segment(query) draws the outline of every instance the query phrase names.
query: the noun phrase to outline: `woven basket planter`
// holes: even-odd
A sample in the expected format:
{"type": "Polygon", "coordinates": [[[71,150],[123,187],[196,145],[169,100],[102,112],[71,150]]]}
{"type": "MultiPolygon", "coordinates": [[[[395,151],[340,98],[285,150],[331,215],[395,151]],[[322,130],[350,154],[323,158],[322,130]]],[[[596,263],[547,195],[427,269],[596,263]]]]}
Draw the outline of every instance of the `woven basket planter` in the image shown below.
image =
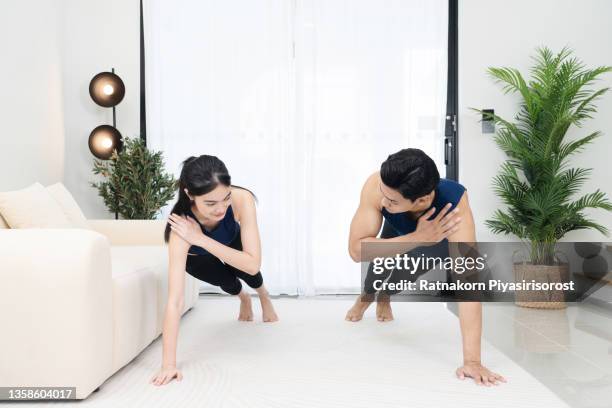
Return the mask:
{"type": "MultiPolygon", "coordinates": [[[[513,268],[516,282],[520,282],[524,280],[527,282],[535,281],[541,283],[567,282],[569,279],[569,266],[566,262],[554,265],[534,265],[530,263],[514,263],[513,268]]],[[[515,304],[524,307],[544,309],[562,309],[567,307],[563,290],[542,290],[538,291],[534,290],[526,291],[515,291],[515,304]]]]}

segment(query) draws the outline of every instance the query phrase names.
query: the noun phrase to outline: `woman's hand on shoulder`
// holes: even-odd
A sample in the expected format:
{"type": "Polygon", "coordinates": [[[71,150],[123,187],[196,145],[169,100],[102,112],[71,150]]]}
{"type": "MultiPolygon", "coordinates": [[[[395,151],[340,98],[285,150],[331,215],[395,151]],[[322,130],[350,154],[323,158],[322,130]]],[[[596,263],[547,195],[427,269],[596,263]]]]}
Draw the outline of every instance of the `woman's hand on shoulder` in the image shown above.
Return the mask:
{"type": "Polygon", "coordinates": [[[200,225],[191,217],[184,215],[179,215],[172,213],[168,220],[172,231],[173,231],[185,241],[192,245],[196,244],[202,237],[203,235],[200,225]]]}

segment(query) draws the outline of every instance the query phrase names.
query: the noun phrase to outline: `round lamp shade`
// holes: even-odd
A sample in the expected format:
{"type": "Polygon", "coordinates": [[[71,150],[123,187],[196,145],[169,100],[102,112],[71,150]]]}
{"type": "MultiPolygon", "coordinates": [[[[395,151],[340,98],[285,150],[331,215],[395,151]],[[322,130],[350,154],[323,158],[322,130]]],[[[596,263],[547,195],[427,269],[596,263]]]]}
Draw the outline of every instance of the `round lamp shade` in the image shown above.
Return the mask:
{"type": "Polygon", "coordinates": [[[103,107],[111,107],[115,106],[121,102],[125,94],[125,87],[123,82],[119,76],[111,72],[101,72],[93,77],[89,86],[89,93],[94,102],[103,107]]]}
{"type": "Polygon", "coordinates": [[[122,136],[118,130],[112,126],[108,125],[100,125],[91,132],[88,143],[89,144],[89,148],[93,155],[102,160],[107,160],[111,158],[114,149],[120,152],[123,146],[122,136]]]}

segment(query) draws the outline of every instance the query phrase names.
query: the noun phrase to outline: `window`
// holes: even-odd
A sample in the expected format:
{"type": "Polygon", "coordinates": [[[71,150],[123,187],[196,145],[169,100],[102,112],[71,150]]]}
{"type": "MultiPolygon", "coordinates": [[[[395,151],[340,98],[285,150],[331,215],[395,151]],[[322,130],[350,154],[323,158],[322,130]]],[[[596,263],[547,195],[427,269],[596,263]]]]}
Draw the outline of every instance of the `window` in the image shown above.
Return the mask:
{"type": "Polygon", "coordinates": [[[252,189],[260,199],[258,210],[264,255],[262,270],[272,293],[305,294],[358,292],[361,269],[347,255],[348,228],[359,199],[359,193],[367,176],[376,171],[387,155],[405,147],[420,147],[436,161],[442,177],[449,171],[445,163],[445,142],[449,71],[449,2],[445,0],[381,1],[366,0],[188,0],[178,3],[144,0],[144,35],[147,141],[151,148],[164,151],[167,167],[178,176],[180,162],[189,155],[215,154],[225,162],[235,183],[252,189]]]}

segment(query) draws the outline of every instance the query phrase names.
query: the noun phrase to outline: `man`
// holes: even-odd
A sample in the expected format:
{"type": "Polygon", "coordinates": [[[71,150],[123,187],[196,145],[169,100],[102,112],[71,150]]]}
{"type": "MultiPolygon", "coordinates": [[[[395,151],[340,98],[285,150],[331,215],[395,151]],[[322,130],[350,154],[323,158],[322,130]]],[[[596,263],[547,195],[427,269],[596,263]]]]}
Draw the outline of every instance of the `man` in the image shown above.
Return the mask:
{"type": "MultiPolygon", "coordinates": [[[[420,149],[404,149],[389,156],[378,171],[369,176],[362,189],[359,206],[351,222],[349,241],[349,254],[355,262],[362,262],[361,244],[382,242],[402,244],[406,247],[418,247],[418,243],[462,242],[471,243],[476,242],[474,223],[465,187],[451,180],[441,179],[434,161],[420,149]],[[377,238],[384,218],[385,222],[381,237],[377,238]]],[[[463,365],[456,370],[457,377],[461,379],[471,376],[478,385],[490,385],[505,381],[504,377],[490,371],[482,365],[480,357],[481,345],[482,306],[480,302],[459,302],[459,317],[463,343],[463,365]]],[[[361,320],[365,311],[371,303],[375,292],[366,277],[364,292],[347,313],[346,320],[353,322],[361,320]]],[[[386,291],[378,294],[376,316],[382,322],[393,320],[389,296],[395,293],[386,291]]],[[[398,279],[391,274],[388,279],[398,279]]]]}

